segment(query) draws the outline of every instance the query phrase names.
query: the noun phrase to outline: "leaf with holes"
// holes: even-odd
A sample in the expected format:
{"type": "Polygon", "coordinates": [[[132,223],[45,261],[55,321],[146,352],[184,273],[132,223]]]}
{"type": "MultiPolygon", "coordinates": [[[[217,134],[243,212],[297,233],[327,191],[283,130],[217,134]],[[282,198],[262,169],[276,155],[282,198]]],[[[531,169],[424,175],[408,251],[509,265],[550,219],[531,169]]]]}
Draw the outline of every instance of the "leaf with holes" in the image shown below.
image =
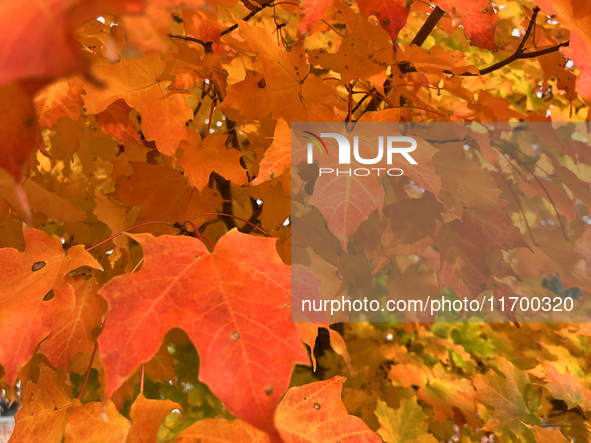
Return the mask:
{"type": "Polygon", "coordinates": [[[54,314],[75,306],[76,300],[74,288],[65,279],[68,273],[83,266],[88,266],[98,269],[102,269],[97,261],[80,245],[74,246],[64,253],[60,239],[35,229],[25,229],[26,250],[22,253],[13,248],[4,248],[0,250],[0,327],[4,331],[0,337],[0,360],[10,384],[14,383],[18,370],[32,357],[38,343],[50,333],[54,314]]]}

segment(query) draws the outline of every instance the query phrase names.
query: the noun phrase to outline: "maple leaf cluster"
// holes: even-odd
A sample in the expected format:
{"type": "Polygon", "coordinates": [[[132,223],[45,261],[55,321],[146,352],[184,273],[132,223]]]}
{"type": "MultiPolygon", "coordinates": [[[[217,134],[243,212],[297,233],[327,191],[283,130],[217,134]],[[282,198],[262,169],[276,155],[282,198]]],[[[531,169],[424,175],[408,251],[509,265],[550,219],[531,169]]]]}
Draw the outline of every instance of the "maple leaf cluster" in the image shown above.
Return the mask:
{"type": "Polygon", "coordinates": [[[573,0],[438,0],[434,1],[322,0],[286,1],[250,0],[41,0],[34,2],[3,1],[0,7],[0,108],[0,391],[21,402],[11,442],[214,442],[285,442],[586,441],[591,400],[588,323],[570,323],[558,314],[548,323],[507,322],[503,323],[292,323],[291,278],[302,279],[313,291],[337,295],[379,287],[389,298],[451,294],[472,299],[484,293],[576,299],[577,310],[591,294],[591,161],[588,124],[591,95],[591,5],[573,0]],[[471,130],[418,143],[416,168],[356,190],[327,189],[343,201],[362,201],[358,213],[338,212],[320,192],[329,188],[312,169],[292,168],[291,129],[294,122],[348,123],[379,122],[467,123],[471,130]],[[489,143],[490,122],[546,122],[537,144],[527,143],[517,130],[500,144],[489,143]],[[292,244],[292,208],[309,234],[303,243],[292,244]],[[297,263],[313,264],[317,275],[297,263]]]}

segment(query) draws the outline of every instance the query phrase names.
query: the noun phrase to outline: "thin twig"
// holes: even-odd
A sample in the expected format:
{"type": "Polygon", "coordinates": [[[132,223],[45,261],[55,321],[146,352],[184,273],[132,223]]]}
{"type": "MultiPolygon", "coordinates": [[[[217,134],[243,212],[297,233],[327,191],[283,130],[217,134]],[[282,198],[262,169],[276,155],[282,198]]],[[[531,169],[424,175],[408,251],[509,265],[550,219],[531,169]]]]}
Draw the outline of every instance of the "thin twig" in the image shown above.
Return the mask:
{"type": "Polygon", "coordinates": [[[213,115],[215,108],[216,101],[216,97],[214,96],[213,100],[212,100],[210,112],[209,117],[207,124],[207,129],[204,138],[208,136],[210,132],[211,124],[213,115]]]}
{"type": "MultiPolygon", "coordinates": [[[[488,74],[505,66],[517,60],[522,59],[528,59],[535,58],[558,51],[562,47],[567,47],[570,45],[570,41],[566,41],[557,45],[544,49],[532,52],[524,52],[516,53],[512,56],[505,60],[495,64],[487,68],[479,70],[480,74],[484,75],[488,74]]],[[[462,74],[462,76],[473,76],[476,74],[467,73],[462,74]]]]}
{"type": "MultiPolygon", "coordinates": [[[[267,7],[272,5],[274,3],[269,3],[260,7],[254,11],[253,11],[243,18],[242,21],[247,21],[253,17],[259,12],[266,8],[267,7]]],[[[239,25],[235,24],[220,33],[220,37],[230,33],[236,29],[237,29],[239,25]]]]}
{"type": "MultiPolygon", "coordinates": [[[[411,42],[411,45],[422,46],[425,41],[439,22],[445,13],[442,9],[437,6],[431,13],[425,22],[419,30],[411,42]]],[[[374,100],[368,104],[368,106],[364,109],[363,114],[369,111],[375,111],[379,106],[382,101],[376,101],[374,100]]],[[[406,68],[411,68],[410,63],[406,62],[398,65],[398,66],[402,72],[406,68]]],[[[359,103],[363,102],[367,97],[367,95],[361,99],[359,103]]],[[[392,74],[388,77],[392,79],[392,74]]],[[[384,92],[387,94],[387,90],[384,92]]],[[[389,84],[389,79],[387,81],[389,84]]]]}
{"type": "Polygon", "coordinates": [[[176,34],[168,34],[168,37],[171,38],[176,39],[180,39],[200,44],[204,47],[206,53],[213,53],[213,42],[205,42],[199,39],[193,37],[180,35],[176,34]]]}
{"type": "Polygon", "coordinates": [[[204,235],[199,232],[194,223],[190,220],[188,220],[182,225],[185,226],[188,224],[189,224],[193,227],[194,231],[200,240],[204,243],[203,239],[207,240],[207,241],[213,250],[214,246],[213,243],[204,235]]]}
{"type": "MultiPolygon", "coordinates": [[[[77,398],[80,400],[83,394],[88,381],[89,375],[92,368],[96,352],[98,348],[98,337],[97,335],[97,340],[93,349],[90,359],[89,365],[87,369],[85,379],[82,386],[81,390],[77,398]]],[[[106,321],[106,315],[103,323],[99,332],[99,337],[102,332],[104,328],[106,321]]]]}
{"type": "Polygon", "coordinates": [[[320,20],[325,24],[338,35],[342,38],[343,38],[347,35],[340,32],[325,20],[324,19],[320,20]]]}
{"type": "Polygon", "coordinates": [[[523,38],[520,43],[516,52],[518,53],[523,51],[526,43],[530,36],[535,25],[536,20],[538,15],[540,11],[540,8],[536,6],[533,10],[532,18],[531,19],[529,23],[528,28],[525,33],[523,38]]]}
{"type": "Polygon", "coordinates": [[[202,216],[210,215],[223,216],[234,218],[238,220],[242,221],[250,225],[264,234],[269,237],[271,237],[271,235],[261,228],[248,221],[243,218],[236,216],[232,214],[222,213],[203,213],[198,215],[191,218],[190,221],[191,221],[202,216]]]}
{"type": "MultiPolygon", "coordinates": [[[[88,381],[89,376],[94,360],[98,346],[98,338],[102,333],[106,323],[108,312],[105,316],[98,335],[90,359],[89,365],[87,369],[85,379],[82,386],[81,390],[77,398],[80,400],[83,394],[88,381]]],[[[142,258],[133,269],[130,274],[133,274],[139,267],[143,263],[144,259],[142,256],[142,258]]],[[[141,388],[143,393],[143,380],[141,388]]],[[[143,363],[142,368],[143,370],[143,363]]]]}
{"type": "Polygon", "coordinates": [[[349,130],[351,130],[352,110],[353,110],[352,101],[352,85],[350,82],[347,86],[348,92],[348,115],[346,119],[346,123],[348,120],[348,126],[349,130]]]}
{"type": "Polygon", "coordinates": [[[352,115],[353,114],[357,111],[364,101],[368,98],[373,97],[370,93],[367,93],[355,106],[352,111],[352,115]]]}
{"type": "Polygon", "coordinates": [[[199,240],[203,242],[203,239],[200,232],[198,230],[194,223],[190,220],[188,220],[183,224],[183,228],[186,227],[187,224],[190,224],[193,228],[195,233],[199,239],[199,240]]]}
{"type": "Polygon", "coordinates": [[[529,169],[525,163],[524,163],[516,157],[514,159],[524,167],[532,176],[543,190],[554,209],[556,214],[557,219],[561,228],[563,235],[567,241],[571,242],[570,241],[566,232],[565,226],[563,224],[560,215],[556,206],[551,196],[547,190],[543,185],[541,181],[534,173],[534,172],[529,169]]]}
{"type": "Polygon", "coordinates": [[[141,367],[140,384],[140,393],[143,394],[144,390],[145,371],[145,363],[142,363],[141,367]]]}
{"type": "MultiPolygon", "coordinates": [[[[205,42],[199,39],[193,37],[176,34],[168,34],[168,37],[174,39],[181,39],[187,41],[193,42],[202,45],[207,53],[213,53],[213,42],[205,42]]],[[[259,12],[269,6],[273,5],[273,3],[269,3],[262,6],[251,12],[241,20],[246,22],[259,12]]],[[[236,23],[220,33],[220,37],[229,34],[240,26],[236,23]]]]}
{"type": "Polygon", "coordinates": [[[204,98],[207,94],[209,97],[209,95],[206,90],[206,88],[209,86],[211,88],[209,85],[204,82],[205,86],[204,87],[202,83],[202,90],[201,99],[198,104],[193,114],[195,119],[204,101],[204,98]]]}
{"type": "Polygon", "coordinates": [[[511,187],[508,181],[503,177],[501,169],[497,168],[498,173],[501,178],[505,183],[507,187],[514,197],[517,204],[523,217],[526,227],[534,245],[534,246],[538,247],[538,244],[536,242],[528,222],[524,211],[519,201],[518,197],[514,191],[511,187]]]}
{"type": "Polygon", "coordinates": [[[150,221],[152,222],[147,222],[132,226],[133,227],[127,228],[113,235],[106,239],[91,247],[86,249],[87,253],[88,252],[109,241],[130,230],[140,227],[153,224],[164,224],[169,226],[171,227],[173,226],[169,223],[161,221],[150,221]]]}
{"type": "MultiPolygon", "coordinates": [[[[479,69],[479,74],[475,74],[470,72],[465,72],[458,75],[462,76],[469,76],[486,75],[504,67],[517,60],[535,58],[558,51],[561,47],[568,47],[570,44],[570,40],[551,47],[536,51],[530,52],[516,52],[507,58],[486,68],[479,69]]],[[[401,71],[404,73],[418,72],[415,66],[409,66],[401,71]]],[[[444,70],[443,73],[454,75],[454,73],[448,70],[444,70]]],[[[401,63],[399,67],[404,66],[401,63]]]]}

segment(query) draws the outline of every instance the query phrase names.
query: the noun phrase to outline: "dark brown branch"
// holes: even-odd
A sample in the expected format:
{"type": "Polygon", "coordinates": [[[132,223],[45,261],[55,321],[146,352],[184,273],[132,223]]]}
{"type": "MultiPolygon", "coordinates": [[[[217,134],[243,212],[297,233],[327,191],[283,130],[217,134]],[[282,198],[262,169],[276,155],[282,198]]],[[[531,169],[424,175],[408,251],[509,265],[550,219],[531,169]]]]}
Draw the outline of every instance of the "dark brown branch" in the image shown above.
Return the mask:
{"type": "MultiPolygon", "coordinates": [[[[213,53],[213,42],[205,42],[199,39],[193,37],[180,35],[176,34],[169,34],[168,36],[169,38],[180,39],[200,44],[205,48],[206,53],[213,53]]],[[[241,20],[247,21],[259,12],[269,6],[273,5],[273,3],[269,3],[252,11],[246,16],[241,20]]],[[[238,28],[238,24],[235,24],[220,33],[220,37],[230,33],[238,28]]]]}
{"type": "MultiPolygon", "coordinates": [[[[570,46],[570,40],[548,48],[531,52],[525,52],[525,45],[534,30],[536,20],[541,8],[535,7],[533,11],[533,14],[527,29],[516,51],[512,55],[505,59],[488,67],[479,70],[479,75],[486,75],[499,69],[517,60],[534,58],[558,51],[562,47],[570,46]]],[[[417,72],[416,68],[406,62],[398,65],[398,66],[402,73],[417,72]]],[[[478,75],[468,72],[463,73],[459,75],[463,76],[473,76],[478,75]]],[[[452,71],[444,70],[443,73],[449,74],[453,75],[452,71]]]]}
{"type": "MultiPolygon", "coordinates": [[[[272,6],[273,3],[269,3],[265,5],[264,5],[259,8],[258,8],[250,13],[241,20],[246,21],[247,21],[253,17],[259,12],[269,6],[272,6]]],[[[230,33],[239,27],[237,23],[236,24],[232,26],[221,32],[220,37],[230,33]]]]}
{"type": "MultiPolygon", "coordinates": [[[[485,75],[497,70],[517,60],[535,58],[558,51],[562,47],[568,47],[571,41],[567,41],[557,45],[537,51],[515,53],[506,59],[490,66],[479,70],[480,75],[485,75]]],[[[417,72],[417,68],[410,66],[402,71],[404,73],[417,72]]],[[[462,76],[474,76],[478,75],[468,72],[466,72],[458,75],[462,76]]],[[[443,73],[454,75],[450,70],[444,70],[443,73]]]]}
{"type": "MultiPolygon", "coordinates": [[[[423,25],[417,33],[409,45],[415,45],[421,47],[424,42],[434,29],[445,13],[442,9],[437,6],[431,13],[423,25]]],[[[401,71],[404,71],[405,69],[410,67],[410,62],[406,62],[399,65],[398,66],[401,71]]]]}
{"type": "Polygon", "coordinates": [[[362,98],[355,106],[352,111],[352,115],[353,114],[356,112],[366,99],[371,97],[371,95],[369,94],[365,94],[362,98]]]}
{"type": "Polygon", "coordinates": [[[521,42],[520,43],[516,52],[517,53],[523,52],[525,45],[525,44],[529,38],[535,25],[536,20],[538,15],[540,11],[540,8],[536,6],[533,10],[532,18],[531,19],[525,34],[521,42]]]}
{"type": "MultiPolygon", "coordinates": [[[[423,46],[422,45],[430,34],[446,12],[437,6],[431,13],[423,25],[419,30],[411,42],[411,45],[423,46]]],[[[376,110],[381,103],[373,99],[364,110],[363,113],[376,110]]],[[[362,98],[354,109],[353,113],[356,111],[360,103],[364,102],[371,94],[368,94],[362,98]]],[[[401,71],[405,68],[403,67],[411,68],[410,63],[406,62],[399,65],[401,71]]],[[[385,84],[386,93],[389,88],[385,84]]],[[[389,84],[389,80],[385,81],[389,84]]]]}
{"type": "Polygon", "coordinates": [[[558,51],[562,47],[568,47],[571,41],[567,41],[551,47],[541,50],[527,53],[525,52],[516,53],[507,59],[491,66],[487,68],[483,69],[479,71],[481,75],[485,75],[490,73],[507,65],[516,60],[523,59],[527,59],[534,58],[558,51]]]}
{"type": "Polygon", "coordinates": [[[176,34],[169,34],[168,37],[171,38],[176,39],[180,39],[200,44],[204,47],[206,53],[213,53],[213,42],[204,42],[201,40],[193,37],[180,35],[176,34]]]}
{"type": "Polygon", "coordinates": [[[445,13],[446,12],[437,6],[431,13],[421,28],[410,43],[416,45],[420,47],[431,33],[445,13]]]}
{"type": "MultiPolygon", "coordinates": [[[[232,193],[231,188],[230,181],[226,180],[220,175],[215,172],[212,172],[211,176],[217,185],[217,189],[220,194],[224,200],[222,204],[222,212],[228,214],[233,215],[232,193]]],[[[229,231],[237,226],[233,217],[223,217],[222,219],[226,226],[229,231]]]]}

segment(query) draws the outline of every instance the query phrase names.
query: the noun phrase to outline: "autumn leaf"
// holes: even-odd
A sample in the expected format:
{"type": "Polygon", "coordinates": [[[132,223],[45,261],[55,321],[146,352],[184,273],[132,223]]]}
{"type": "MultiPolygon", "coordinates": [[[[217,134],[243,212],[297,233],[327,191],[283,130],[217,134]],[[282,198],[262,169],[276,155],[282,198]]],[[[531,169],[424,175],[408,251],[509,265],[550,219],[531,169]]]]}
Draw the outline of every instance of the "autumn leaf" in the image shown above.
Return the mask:
{"type": "Polygon", "coordinates": [[[445,191],[449,192],[451,198],[460,201],[456,204],[462,208],[482,209],[486,207],[491,207],[496,205],[498,198],[501,193],[491,175],[480,168],[472,161],[464,157],[458,148],[442,151],[436,153],[433,158],[433,162],[438,173],[441,177],[441,188],[445,191]]]}
{"type": "Polygon", "coordinates": [[[86,93],[83,97],[86,109],[91,113],[100,113],[106,110],[108,106],[119,99],[123,99],[131,107],[135,108],[142,115],[142,131],[146,139],[156,142],[157,148],[166,155],[173,156],[178,146],[180,141],[187,138],[186,122],[192,118],[192,111],[186,102],[187,94],[183,92],[172,91],[167,89],[171,81],[162,77],[165,65],[158,54],[149,54],[139,59],[133,60],[122,60],[114,65],[100,64],[94,67],[93,74],[102,82],[109,86],[105,88],[99,87],[86,83],[84,89],[86,93]]]}
{"type": "Polygon", "coordinates": [[[270,180],[284,173],[291,165],[291,130],[287,122],[283,119],[279,119],[274,134],[273,141],[266,151],[260,164],[258,176],[249,185],[256,186],[265,181],[270,180]]]}
{"type": "Polygon", "coordinates": [[[333,2],[333,0],[324,0],[320,1],[304,0],[301,5],[302,12],[300,24],[298,30],[301,35],[309,35],[311,29],[317,22],[321,21],[326,10],[333,2]]]}
{"type": "Polygon", "coordinates": [[[352,374],[353,372],[349,355],[348,353],[345,342],[340,334],[332,328],[331,330],[329,323],[296,323],[299,330],[302,341],[308,345],[310,349],[313,370],[315,371],[317,367],[316,357],[314,355],[315,344],[319,333],[319,329],[323,328],[328,331],[333,350],[343,357],[349,367],[352,374]]]}
{"type": "Polygon", "coordinates": [[[111,401],[107,402],[104,408],[102,404],[98,402],[93,402],[82,405],[77,399],[72,401],[72,408],[68,413],[68,422],[65,431],[65,441],[69,443],[84,441],[106,441],[116,443],[122,443],[126,442],[128,433],[130,428],[130,423],[124,416],[120,415],[115,406],[111,401]]]}
{"type": "MultiPolygon", "coordinates": [[[[581,72],[587,71],[591,66],[591,61],[589,57],[589,49],[591,46],[591,39],[588,33],[589,21],[589,12],[588,5],[584,4],[579,4],[566,0],[536,0],[536,4],[546,12],[557,17],[560,20],[568,24],[571,32],[571,39],[569,47],[564,49],[566,54],[581,67],[581,72]]],[[[577,80],[577,91],[588,100],[591,96],[591,83],[587,75],[580,75],[577,80]]]]}
{"type": "Polygon", "coordinates": [[[303,439],[312,442],[373,442],[377,443],[381,440],[378,435],[371,431],[358,417],[350,416],[340,399],[342,386],[346,379],[336,376],[328,380],[309,384],[289,390],[277,409],[275,420],[277,428],[282,439],[287,443],[294,443],[303,439]]]}
{"type": "Polygon", "coordinates": [[[558,429],[547,429],[539,427],[534,427],[536,435],[536,441],[540,443],[570,443],[571,441],[570,439],[565,437],[558,429]]]}
{"type": "Polygon", "coordinates": [[[206,53],[202,57],[198,50],[178,43],[178,53],[172,62],[171,74],[175,79],[167,88],[171,90],[186,90],[207,80],[208,84],[212,87],[225,93],[227,86],[227,82],[228,72],[222,68],[222,63],[226,62],[228,57],[224,55],[216,53],[212,54],[206,53]]]}
{"type": "Polygon", "coordinates": [[[83,105],[82,95],[82,81],[77,77],[73,76],[55,82],[46,86],[37,92],[34,99],[35,108],[37,113],[38,124],[40,127],[51,128],[55,127],[61,118],[69,118],[76,121],[80,115],[80,109],[83,105]]]}
{"type": "Polygon", "coordinates": [[[20,183],[22,163],[33,149],[36,136],[35,110],[33,100],[35,85],[24,83],[14,83],[0,87],[0,108],[5,118],[0,120],[0,130],[3,135],[3,142],[0,146],[0,166],[13,176],[16,181],[20,183]]]}
{"type": "Polygon", "coordinates": [[[433,443],[437,441],[434,436],[424,431],[424,424],[427,417],[414,399],[401,400],[400,408],[395,410],[389,407],[385,402],[378,400],[376,414],[381,426],[378,432],[387,443],[401,442],[433,443]]]}
{"type": "Polygon", "coordinates": [[[26,218],[28,209],[41,212],[52,219],[57,222],[76,222],[85,220],[87,216],[86,212],[74,204],[68,199],[60,196],[55,193],[50,191],[40,184],[28,178],[24,178],[22,183],[16,186],[11,177],[7,176],[3,171],[0,171],[0,196],[16,210],[22,217],[26,218]],[[26,202],[28,206],[23,205],[22,192],[27,196],[26,202]]]}
{"type": "Polygon", "coordinates": [[[461,16],[466,35],[470,40],[470,42],[476,46],[490,50],[495,51],[497,47],[495,40],[495,32],[497,21],[494,9],[489,0],[479,0],[475,1],[465,0],[439,0],[442,9],[449,10],[451,6],[455,9],[455,13],[461,16]]]}
{"type": "Polygon", "coordinates": [[[494,408],[495,412],[485,424],[486,429],[504,428],[519,434],[525,424],[538,425],[542,424],[540,418],[534,414],[535,410],[530,409],[523,396],[525,391],[530,384],[525,373],[516,367],[503,357],[496,359],[498,369],[501,375],[495,373],[492,369],[485,375],[478,375],[474,377],[474,384],[477,390],[477,397],[478,401],[494,408]]]}
{"type": "Polygon", "coordinates": [[[185,330],[200,352],[201,358],[200,377],[225,404],[232,413],[261,429],[273,432],[272,418],[278,400],[288,385],[293,364],[307,361],[296,327],[289,322],[289,268],[280,262],[274,248],[274,240],[257,238],[233,231],[221,238],[212,254],[200,241],[187,237],[153,237],[148,234],[131,236],[143,246],[145,264],[139,272],[113,279],[99,291],[109,302],[109,321],[99,339],[101,356],[107,379],[106,396],[110,396],[135,370],[140,363],[148,361],[157,351],[166,332],[176,326],[185,330]],[[263,348],[261,341],[262,334],[268,337],[263,348]],[[125,333],[132,324],[135,334],[125,333]],[[140,298],[131,295],[138,291],[144,295],[140,298]],[[226,361],[221,368],[217,362],[226,361]],[[166,250],[166,260],[161,259],[166,250]]]}
{"type": "Polygon", "coordinates": [[[224,419],[217,418],[198,421],[177,435],[175,439],[175,443],[192,443],[196,441],[203,443],[214,443],[222,439],[229,442],[234,441],[239,441],[245,443],[269,443],[269,439],[266,434],[245,422],[239,419],[230,421],[224,419]]]}
{"type": "Polygon", "coordinates": [[[587,441],[589,412],[591,311],[591,158],[589,154],[591,11],[588,2],[561,0],[493,2],[489,0],[381,1],[157,0],[50,0],[33,2],[4,2],[0,7],[2,55],[0,61],[0,413],[6,400],[19,402],[11,442],[308,442],[587,441]],[[354,166],[371,165],[379,137],[412,137],[412,161],[391,145],[388,166],[401,174],[349,172],[354,166]],[[337,159],[337,144],[325,134],[339,131],[351,140],[359,135],[364,163],[346,166],[337,159]],[[317,132],[328,147],[313,146],[313,161],[308,165],[307,139],[317,132]],[[486,297],[475,313],[473,298],[486,297]],[[330,177],[322,167],[343,171],[330,177]]]}
{"type": "MultiPolygon", "coordinates": [[[[140,221],[148,221],[183,222],[202,213],[215,212],[215,206],[223,201],[221,197],[208,188],[201,192],[191,186],[186,178],[178,171],[162,166],[155,166],[142,162],[132,163],[135,172],[131,177],[118,182],[114,195],[121,202],[138,206],[143,209],[140,221]]],[[[195,222],[202,222],[203,218],[195,222]]]]}
{"type": "Polygon", "coordinates": [[[204,42],[210,42],[218,44],[220,39],[220,35],[222,28],[216,16],[199,11],[187,11],[184,13],[185,23],[185,29],[187,34],[204,42]]]}
{"type": "Polygon", "coordinates": [[[591,391],[582,385],[567,368],[565,374],[561,374],[550,362],[544,362],[544,369],[546,373],[548,381],[548,389],[555,398],[565,401],[570,409],[571,408],[580,405],[587,409],[589,408],[589,403],[591,396],[591,391]]]}
{"type": "Polygon", "coordinates": [[[37,383],[31,380],[27,381],[22,394],[23,403],[22,407],[15,415],[16,425],[11,440],[17,443],[35,441],[45,441],[53,443],[58,443],[62,442],[67,423],[67,410],[71,405],[71,400],[64,392],[58,379],[57,373],[47,366],[42,364],[37,383]]]}
{"type": "Polygon", "coordinates": [[[48,235],[42,231],[28,228],[24,233],[27,246],[24,252],[20,252],[15,249],[7,248],[0,250],[0,325],[5,332],[0,339],[0,360],[10,384],[14,383],[18,371],[32,356],[38,343],[50,333],[54,315],[63,310],[75,306],[75,290],[65,279],[68,273],[83,266],[89,266],[101,270],[100,264],[79,244],[64,252],[59,238],[48,235]]]}
{"type": "Polygon", "coordinates": [[[358,3],[361,13],[365,16],[375,15],[377,18],[380,24],[388,33],[395,45],[396,43],[398,34],[402,28],[406,25],[406,21],[409,13],[407,6],[406,0],[397,0],[386,3],[374,0],[360,0],[358,3]]]}
{"type": "Polygon", "coordinates": [[[206,137],[203,141],[195,129],[188,129],[188,140],[181,142],[180,147],[183,151],[183,155],[178,162],[179,166],[183,167],[191,185],[200,191],[208,184],[212,170],[227,179],[239,185],[245,184],[247,180],[246,172],[239,162],[242,155],[240,151],[232,148],[226,148],[225,141],[226,137],[206,137]]]}
{"type": "Polygon", "coordinates": [[[438,231],[438,220],[442,222],[443,205],[437,201],[433,193],[426,193],[422,198],[401,200],[384,208],[384,213],[389,219],[388,226],[381,238],[382,248],[382,254],[388,257],[392,257],[402,254],[421,254],[427,246],[432,243],[438,231]]]}
{"type": "Polygon", "coordinates": [[[71,28],[70,13],[74,6],[73,2],[69,0],[49,0],[49,2],[29,4],[14,2],[3,3],[0,13],[0,25],[7,31],[2,38],[1,45],[5,49],[0,60],[0,87],[12,82],[32,77],[50,79],[56,78],[70,73],[80,66],[78,56],[79,47],[71,33],[71,28]],[[26,27],[31,25],[35,27],[35,32],[28,32],[26,27]],[[22,51],[23,47],[27,47],[30,51],[22,51]]]}
{"type": "Polygon", "coordinates": [[[438,236],[438,243],[440,250],[442,263],[438,278],[441,287],[452,286],[456,292],[458,298],[471,300],[484,291],[493,288],[493,274],[496,269],[491,269],[486,253],[493,248],[504,250],[527,246],[519,230],[512,225],[507,218],[506,210],[501,206],[497,208],[490,208],[479,211],[465,211],[463,215],[463,221],[456,220],[444,224],[438,236]]]}
{"type": "Polygon", "coordinates": [[[97,293],[98,288],[92,274],[66,278],[66,280],[74,289],[76,300],[76,304],[72,310],[64,310],[55,315],[48,339],[42,342],[38,352],[46,356],[53,367],[67,371],[69,363],[77,353],[85,353],[90,354],[94,348],[95,340],[93,336],[93,331],[101,322],[101,317],[106,311],[106,303],[97,293]]]}
{"type": "MultiPolygon", "coordinates": [[[[387,33],[376,28],[375,24],[359,16],[358,21],[349,23],[352,29],[344,38],[337,53],[329,53],[322,49],[311,51],[310,56],[311,63],[340,73],[342,83],[348,83],[355,79],[361,79],[368,80],[382,71],[384,66],[393,64],[393,50],[387,33]]],[[[381,23],[387,23],[389,19],[385,17],[381,23]]],[[[395,14],[390,17],[399,19],[399,15],[395,14]]],[[[341,8],[345,8],[344,4],[340,4],[341,8]]],[[[396,35],[392,39],[396,42],[396,35]]],[[[403,7],[404,12],[407,9],[403,7]]]]}
{"type": "Polygon", "coordinates": [[[128,433],[127,443],[131,443],[153,441],[156,437],[161,423],[165,416],[174,409],[180,409],[180,405],[170,400],[158,400],[146,399],[141,392],[132,404],[130,415],[132,421],[132,425],[128,433]]]}
{"type": "MultiPolygon", "coordinates": [[[[442,420],[446,417],[452,417],[459,423],[466,421],[474,430],[481,424],[474,414],[476,404],[475,400],[476,393],[470,381],[466,379],[456,379],[446,372],[440,363],[430,369],[413,364],[399,364],[392,367],[389,373],[389,378],[396,383],[400,383],[406,387],[418,387],[417,398],[433,406],[435,419],[442,420]]],[[[400,415],[405,421],[401,410],[400,415]]],[[[409,407],[409,411],[413,409],[409,407]]]]}
{"type": "Polygon", "coordinates": [[[134,122],[129,117],[130,107],[121,99],[115,101],[104,110],[96,115],[96,119],[99,126],[104,132],[114,135],[119,140],[123,142],[130,142],[141,143],[141,139],[137,132],[134,122]]]}
{"type": "Polygon", "coordinates": [[[276,45],[271,34],[268,30],[240,23],[240,34],[248,41],[250,46],[258,55],[262,64],[262,73],[249,73],[245,80],[228,87],[227,95],[220,109],[235,109],[248,120],[261,119],[271,114],[276,118],[283,118],[288,121],[308,121],[308,104],[318,104],[332,92],[332,88],[324,84],[320,79],[309,75],[310,68],[304,55],[303,48],[290,48],[289,52],[276,45]],[[249,105],[254,102],[259,103],[255,108],[249,105]]]}

